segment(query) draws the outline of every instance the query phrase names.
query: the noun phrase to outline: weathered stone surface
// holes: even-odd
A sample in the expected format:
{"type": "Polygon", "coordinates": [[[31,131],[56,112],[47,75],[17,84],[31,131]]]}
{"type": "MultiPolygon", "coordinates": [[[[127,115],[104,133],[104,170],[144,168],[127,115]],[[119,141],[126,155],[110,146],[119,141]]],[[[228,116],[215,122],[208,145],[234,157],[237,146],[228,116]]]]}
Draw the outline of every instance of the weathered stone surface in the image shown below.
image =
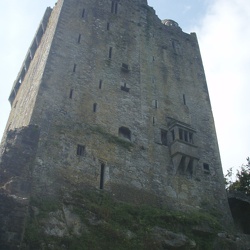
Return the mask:
{"type": "Polygon", "coordinates": [[[39,136],[39,130],[37,126],[32,126],[19,128],[8,132],[5,143],[2,146],[2,152],[0,166],[0,249],[17,249],[22,239],[25,228],[25,222],[27,214],[29,197],[30,197],[32,181],[32,171],[36,154],[39,136]]]}
{"type": "Polygon", "coordinates": [[[160,242],[162,248],[160,249],[195,249],[196,245],[195,241],[191,240],[187,237],[185,235],[181,234],[174,233],[165,229],[159,227],[155,227],[152,231],[152,234],[156,242],[160,242]]]}
{"type": "MultiPolygon", "coordinates": [[[[138,204],[147,204],[166,207],[181,211],[204,211],[216,213],[224,227],[230,226],[232,221],[224,188],[224,182],[213,118],[205,76],[196,35],[183,32],[174,21],[169,20],[162,23],[145,0],[126,0],[122,1],[98,0],[59,0],[52,11],[47,11],[38,32],[37,43],[33,43],[27,56],[19,74],[10,98],[12,107],[2,144],[8,139],[7,131],[37,123],[41,132],[38,140],[21,142],[16,138],[17,146],[2,148],[4,166],[1,170],[1,186],[8,198],[12,197],[16,201],[24,198],[22,218],[27,205],[24,200],[29,197],[32,183],[32,197],[56,199],[61,194],[70,193],[75,190],[84,190],[82,186],[108,190],[117,199],[138,204]],[[12,159],[8,152],[22,151],[23,158],[12,159]],[[23,161],[28,164],[18,164],[23,161]],[[25,149],[21,150],[24,143],[25,149]]],[[[78,218],[74,216],[68,206],[56,214],[50,214],[51,220],[46,229],[48,235],[66,236],[70,227],[76,234],[80,234],[81,228],[78,218]]],[[[33,204],[33,213],[40,213],[33,204]]],[[[2,211],[9,210],[4,205],[2,211]]],[[[92,223],[98,223],[93,217],[92,223]]]]}

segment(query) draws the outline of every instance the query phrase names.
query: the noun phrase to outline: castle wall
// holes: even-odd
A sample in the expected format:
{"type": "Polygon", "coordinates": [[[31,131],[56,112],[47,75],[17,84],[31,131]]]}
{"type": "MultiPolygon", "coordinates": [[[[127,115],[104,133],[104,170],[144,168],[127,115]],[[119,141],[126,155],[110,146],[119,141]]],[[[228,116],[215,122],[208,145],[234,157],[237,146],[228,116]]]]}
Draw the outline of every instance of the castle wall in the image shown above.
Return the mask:
{"type": "Polygon", "coordinates": [[[218,147],[206,81],[196,35],[184,33],[179,27],[163,25],[145,0],[110,1],[106,0],[59,0],[53,11],[45,34],[16,97],[19,105],[13,107],[9,122],[11,128],[29,124],[38,124],[41,131],[33,174],[34,182],[33,195],[55,195],[59,192],[68,193],[74,188],[79,188],[85,185],[108,190],[120,199],[154,203],[156,198],[162,204],[169,205],[176,209],[197,209],[202,208],[221,211],[228,210],[218,147]]]}
{"type": "Polygon", "coordinates": [[[44,17],[41,22],[35,37],[32,42],[20,71],[15,82],[9,98],[12,107],[6,127],[2,142],[4,142],[7,132],[12,129],[17,128],[28,125],[30,121],[34,108],[46,64],[52,41],[54,37],[55,29],[57,25],[57,20],[60,13],[60,4],[58,3],[53,10],[52,16],[50,17],[51,11],[52,10],[48,8],[45,13],[44,17]]]}

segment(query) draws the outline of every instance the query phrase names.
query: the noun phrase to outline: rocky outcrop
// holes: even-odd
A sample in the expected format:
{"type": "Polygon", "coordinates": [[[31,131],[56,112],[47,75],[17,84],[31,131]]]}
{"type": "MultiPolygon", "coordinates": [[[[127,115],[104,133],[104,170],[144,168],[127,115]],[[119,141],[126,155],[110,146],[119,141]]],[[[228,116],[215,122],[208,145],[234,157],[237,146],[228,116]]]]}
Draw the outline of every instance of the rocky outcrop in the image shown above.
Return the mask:
{"type": "Polygon", "coordinates": [[[196,247],[196,243],[183,234],[180,234],[174,233],[163,228],[158,227],[154,227],[152,230],[152,234],[153,238],[157,241],[160,247],[159,249],[170,249],[195,249],[196,247]]]}
{"type": "Polygon", "coordinates": [[[0,245],[0,249],[18,249],[18,247],[21,242],[23,236],[28,207],[30,192],[31,192],[32,168],[36,153],[39,136],[39,130],[37,126],[30,126],[17,129],[8,132],[5,145],[3,145],[0,166],[0,245]]]}

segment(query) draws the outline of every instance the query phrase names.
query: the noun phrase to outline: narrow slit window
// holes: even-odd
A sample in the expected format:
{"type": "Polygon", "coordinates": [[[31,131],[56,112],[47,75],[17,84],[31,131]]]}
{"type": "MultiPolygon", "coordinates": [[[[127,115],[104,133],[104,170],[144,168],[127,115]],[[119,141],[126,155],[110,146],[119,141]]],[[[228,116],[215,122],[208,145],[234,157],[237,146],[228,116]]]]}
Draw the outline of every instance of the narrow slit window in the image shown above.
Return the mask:
{"type": "Polygon", "coordinates": [[[77,155],[82,156],[84,156],[85,152],[85,146],[83,145],[77,145],[77,155]]]}
{"type": "Polygon", "coordinates": [[[70,90],[69,98],[72,99],[73,95],[73,89],[70,90]]]}
{"type": "Polygon", "coordinates": [[[85,16],[85,9],[83,9],[82,14],[82,18],[86,17],[85,16]]]}
{"type": "Polygon", "coordinates": [[[79,34],[78,39],[78,45],[81,41],[81,34],[79,34]]]}
{"type": "Polygon", "coordinates": [[[158,107],[158,101],[156,100],[154,100],[154,108],[157,109],[158,107]]]}
{"type": "Polygon", "coordinates": [[[110,47],[109,50],[109,59],[113,58],[112,57],[112,47],[110,47]]]}
{"type": "Polygon", "coordinates": [[[107,29],[109,32],[110,28],[110,23],[108,21],[107,25],[107,29]]]}
{"type": "Polygon", "coordinates": [[[179,139],[182,140],[183,140],[183,130],[181,129],[179,129],[179,139]]]}
{"type": "Polygon", "coordinates": [[[99,89],[102,89],[102,80],[100,80],[99,83],[99,89]]]}
{"type": "Polygon", "coordinates": [[[152,120],[153,124],[154,126],[155,124],[155,118],[154,116],[152,120]]]}
{"type": "Polygon", "coordinates": [[[73,71],[74,72],[76,72],[76,66],[78,65],[74,64],[73,71]]]}
{"type": "Polygon", "coordinates": [[[187,131],[184,131],[184,140],[187,142],[189,142],[188,133],[187,131]]]}
{"type": "Polygon", "coordinates": [[[100,179],[100,189],[104,189],[105,174],[105,164],[101,164],[100,179]]]}
{"type": "Polygon", "coordinates": [[[115,11],[115,2],[113,0],[111,3],[111,13],[114,13],[115,11]]]}
{"type": "Polygon", "coordinates": [[[193,133],[189,133],[189,142],[193,144],[193,133]]]}
{"type": "Polygon", "coordinates": [[[93,112],[95,113],[97,110],[97,103],[94,103],[93,106],[93,112]]]}
{"type": "Polygon", "coordinates": [[[184,93],[183,95],[183,102],[185,106],[186,104],[186,98],[184,93]]]}
{"type": "Polygon", "coordinates": [[[118,4],[119,3],[115,2],[115,14],[119,13],[118,12],[118,4]]]}
{"type": "Polygon", "coordinates": [[[171,132],[172,136],[172,140],[175,141],[175,131],[173,129],[171,132]]]}

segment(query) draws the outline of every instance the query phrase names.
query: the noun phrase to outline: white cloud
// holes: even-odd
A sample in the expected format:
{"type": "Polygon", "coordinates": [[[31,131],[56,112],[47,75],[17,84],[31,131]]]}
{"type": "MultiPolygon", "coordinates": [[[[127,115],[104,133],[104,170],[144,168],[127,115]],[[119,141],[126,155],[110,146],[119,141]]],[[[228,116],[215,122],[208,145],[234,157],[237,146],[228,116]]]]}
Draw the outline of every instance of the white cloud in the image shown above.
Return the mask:
{"type": "Polygon", "coordinates": [[[250,28],[249,24],[250,16],[250,9],[249,0],[216,0],[210,6],[209,10],[203,20],[200,27],[196,29],[199,36],[199,41],[208,83],[215,119],[224,170],[234,166],[239,166],[245,162],[245,158],[250,155],[250,116],[249,112],[250,104],[250,100],[249,96],[250,90],[250,72],[249,68],[250,64],[250,28]]]}

